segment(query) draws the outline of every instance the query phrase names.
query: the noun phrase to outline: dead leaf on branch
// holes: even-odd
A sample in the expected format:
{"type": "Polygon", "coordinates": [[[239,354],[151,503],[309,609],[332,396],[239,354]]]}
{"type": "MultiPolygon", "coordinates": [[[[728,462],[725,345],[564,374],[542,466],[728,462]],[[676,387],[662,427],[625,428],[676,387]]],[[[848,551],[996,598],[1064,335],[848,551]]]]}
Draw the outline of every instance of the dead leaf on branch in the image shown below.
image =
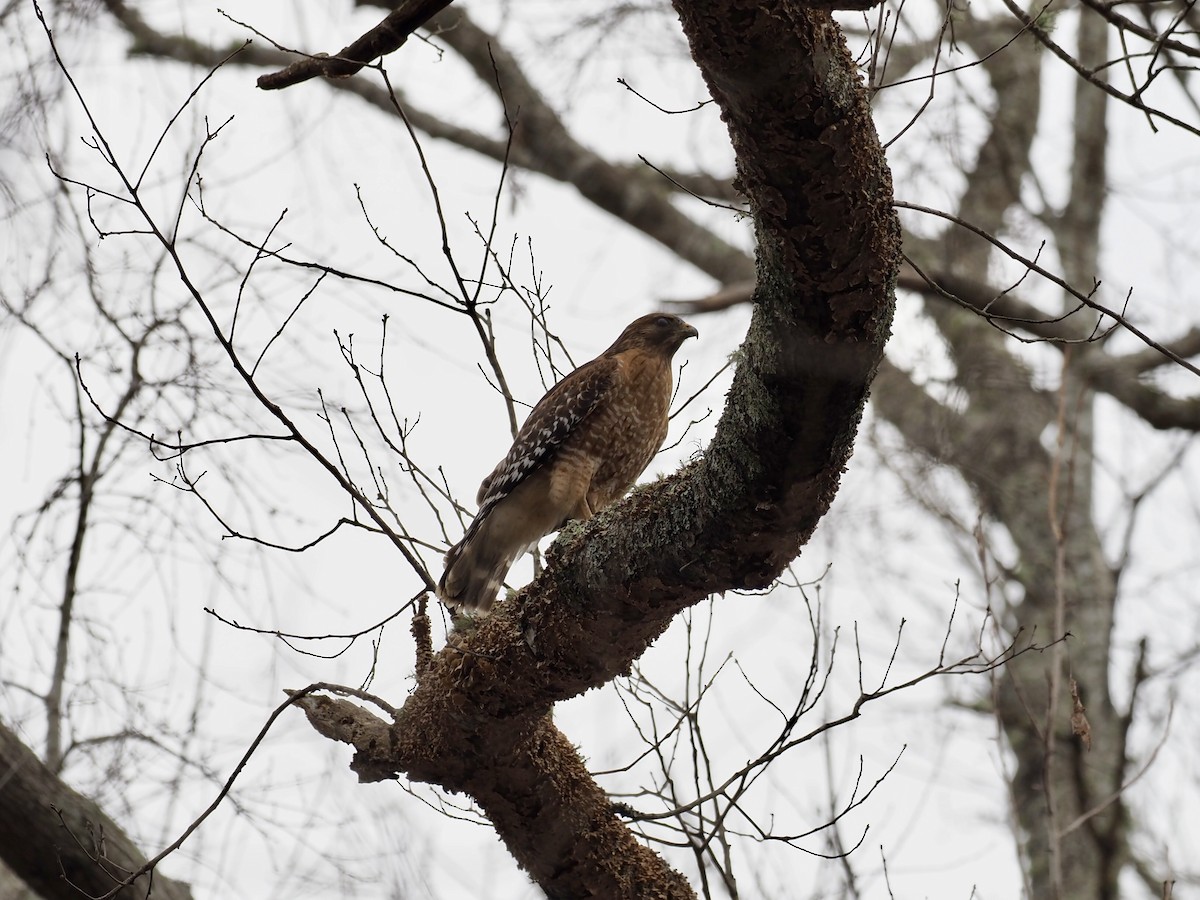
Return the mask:
{"type": "Polygon", "coordinates": [[[1071,718],[1072,733],[1080,738],[1086,750],[1090,751],[1092,741],[1090,724],[1086,716],[1086,709],[1081,700],[1077,681],[1072,677],[1069,682],[1073,708],[1071,718]]]}

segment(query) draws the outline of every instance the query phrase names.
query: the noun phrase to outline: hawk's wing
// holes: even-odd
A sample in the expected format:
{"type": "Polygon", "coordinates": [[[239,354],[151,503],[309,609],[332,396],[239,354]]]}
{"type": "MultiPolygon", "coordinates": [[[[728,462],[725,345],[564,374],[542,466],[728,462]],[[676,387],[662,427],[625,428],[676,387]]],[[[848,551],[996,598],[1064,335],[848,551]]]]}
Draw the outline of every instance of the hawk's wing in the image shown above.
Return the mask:
{"type": "Polygon", "coordinates": [[[520,429],[508,454],[482,482],[477,494],[480,516],[497,501],[507,495],[526,478],[549,460],[554,453],[585,419],[597,409],[615,379],[619,363],[612,357],[600,357],[581,366],[553,387],[536,405],[520,429]]]}

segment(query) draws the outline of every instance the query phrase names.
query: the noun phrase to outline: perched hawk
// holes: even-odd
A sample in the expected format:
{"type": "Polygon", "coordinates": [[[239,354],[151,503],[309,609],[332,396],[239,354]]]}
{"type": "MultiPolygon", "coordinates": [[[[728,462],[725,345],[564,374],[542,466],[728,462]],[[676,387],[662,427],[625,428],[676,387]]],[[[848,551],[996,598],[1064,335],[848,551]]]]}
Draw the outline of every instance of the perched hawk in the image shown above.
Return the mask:
{"type": "Polygon", "coordinates": [[[461,541],[448,551],[437,592],[443,602],[470,612],[488,610],[512,563],[544,536],[574,518],[586,520],[625,494],[649,463],[666,437],[672,388],[672,357],[686,338],[697,336],[697,330],[674,315],[652,314],[634,320],[602,355],[578,368],[551,389],[531,411],[507,455],[483,481],[476,496],[479,509],[461,541]]]}

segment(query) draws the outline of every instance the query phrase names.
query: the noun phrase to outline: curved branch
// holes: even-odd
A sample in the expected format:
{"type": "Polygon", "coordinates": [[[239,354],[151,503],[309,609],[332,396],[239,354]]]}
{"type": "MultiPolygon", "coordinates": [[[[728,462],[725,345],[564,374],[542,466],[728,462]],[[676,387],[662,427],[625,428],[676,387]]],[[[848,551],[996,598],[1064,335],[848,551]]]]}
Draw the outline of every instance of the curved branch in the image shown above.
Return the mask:
{"type": "MultiPolygon", "coordinates": [[[[738,158],[739,178],[754,211],[760,247],[755,313],[718,431],[704,458],[675,476],[645,489],[583,526],[569,527],[551,549],[548,567],[533,584],[434,657],[398,717],[388,763],[412,778],[469,793],[490,817],[513,854],[551,895],[577,896],[582,859],[603,869],[596,846],[626,833],[583,767],[545,717],[554,702],[610,680],[646,650],[677,612],[715,591],[768,585],[798,553],[832,500],[851,447],[870,380],[879,362],[891,317],[891,283],[899,262],[899,228],[891,203],[891,181],[853,63],[830,16],[806,10],[681,3],[677,5],[694,54],[727,121],[738,158]],[[555,790],[541,791],[537,773],[554,778],[555,790]],[[768,73],[756,62],[766,57],[777,61],[768,73]]],[[[626,884],[616,896],[644,896],[626,884]]]]}

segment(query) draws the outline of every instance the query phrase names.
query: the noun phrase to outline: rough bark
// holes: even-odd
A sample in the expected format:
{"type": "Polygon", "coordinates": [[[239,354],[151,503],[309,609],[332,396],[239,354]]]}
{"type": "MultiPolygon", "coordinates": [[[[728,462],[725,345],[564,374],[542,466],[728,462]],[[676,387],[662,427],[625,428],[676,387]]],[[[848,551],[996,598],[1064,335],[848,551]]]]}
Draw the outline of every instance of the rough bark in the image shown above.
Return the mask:
{"type": "MultiPolygon", "coordinates": [[[[0,859],[37,894],[48,900],[78,900],[82,896],[99,896],[111,890],[120,880],[146,862],[146,858],[120,827],[93,802],[65,784],[39,760],[4,723],[0,722],[0,859]]],[[[191,892],[186,885],[155,874],[152,882],[153,896],[165,900],[191,900],[191,892]]],[[[146,878],[119,891],[116,900],[140,900],[148,895],[146,878]]]]}

